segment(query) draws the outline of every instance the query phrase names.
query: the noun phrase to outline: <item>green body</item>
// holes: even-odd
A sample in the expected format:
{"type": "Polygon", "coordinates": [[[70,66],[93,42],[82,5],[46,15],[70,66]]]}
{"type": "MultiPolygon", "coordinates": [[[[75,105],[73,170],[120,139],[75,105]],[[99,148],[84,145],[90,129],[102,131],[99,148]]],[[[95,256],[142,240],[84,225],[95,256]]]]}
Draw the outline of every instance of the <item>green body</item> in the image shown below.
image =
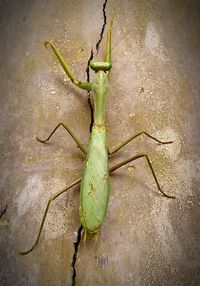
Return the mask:
{"type": "Polygon", "coordinates": [[[96,233],[103,223],[104,219],[107,209],[109,198],[110,189],[109,184],[108,154],[107,141],[107,132],[105,126],[104,127],[105,121],[104,117],[105,111],[105,98],[108,92],[108,83],[107,74],[103,71],[98,71],[92,84],[92,88],[94,99],[94,126],[93,124],[91,135],[84,173],[82,179],[80,193],[80,216],[81,222],[85,231],[91,239],[95,233],[96,233]]]}
{"type": "MultiPolygon", "coordinates": [[[[108,80],[108,75],[109,71],[112,67],[111,58],[111,36],[112,22],[111,20],[107,34],[106,51],[106,61],[99,62],[94,60],[90,62],[90,67],[96,74],[93,82],[82,82],[75,78],[70,68],[65,62],[56,46],[50,41],[45,42],[46,47],[50,45],[64,70],[73,83],[73,84],[82,89],[92,91],[94,103],[94,121],[91,134],[84,172],[81,182],[80,199],[80,219],[86,234],[91,238],[96,233],[103,223],[108,204],[110,190],[109,185],[108,153],[107,140],[107,134],[105,126],[105,99],[108,92],[109,83],[108,80]]],[[[61,124],[70,134],[84,153],[86,153],[84,148],[79,141],[65,125],[61,124]]],[[[47,140],[49,139],[56,129],[55,129],[47,140]]],[[[45,142],[40,140],[39,140],[41,142],[45,142]]]]}
{"type": "Polygon", "coordinates": [[[84,173],[82,179],[80,193],[80,219],[85,231],[88,233],[89,237],[93,236],[94,233],[96,233],[103,223],[104,219],[107,209],[110,191],[109,184],[108,158],[106,129],[104,128],[94,126],[92,130],[90,143],[84,173]]]}
{"type": "Polygon", "coordinates": [[[102,62],[92,61],[90,63],[90,68],[93,69],[96,74],[93,82],[83,82],[75,78],[71,70],[54,44],[50,41],[45,41],[45,47],[50,46],[53,50],[61,65],[73,84],[82,89],[93,92],[94,106],[94,121],[90,139],[88,153],[82,144],[69,128],[64,123],[59,123],[45,140],[37,139],[40,143],[46,143],[61,125],[69,134],[79,147],[82,152],[87,155],[85,168],[82,178],[78,179],[62,190],[51,196],[47,203],[40,227],[35,243],[28,251],[20,252],[23,255],[30,253],[38,243],[45,220],[51,203],[54,200],[59,196],[81,182],[80,199],[80,219],[86,235],[90,238],[92,238],[102,225],[105,217],[108,205],[110,191],[109,182],[109,174],[119,168],[128,163],[140,158],[144,158],[146,159],[159,190],[166,198],[175,198],[164,193],[159,184],[149,158],[147,154],[140,153],[108,169],[108,154],[111,155],[115,153],[135,138],[143,134],[161,144],[168,144],[173,142],[171,141],[164,142],[143,131],[131,137],[119,144],[110,152],[108,151],[107,142],[107,132],[105,126],[105,101],[109,86],[108,79],[108,75],[109,71],[112,67],[111,58],[111,36],[112,22],[111,20],[107,34],[106,55],[106,61],[102,62]]]}

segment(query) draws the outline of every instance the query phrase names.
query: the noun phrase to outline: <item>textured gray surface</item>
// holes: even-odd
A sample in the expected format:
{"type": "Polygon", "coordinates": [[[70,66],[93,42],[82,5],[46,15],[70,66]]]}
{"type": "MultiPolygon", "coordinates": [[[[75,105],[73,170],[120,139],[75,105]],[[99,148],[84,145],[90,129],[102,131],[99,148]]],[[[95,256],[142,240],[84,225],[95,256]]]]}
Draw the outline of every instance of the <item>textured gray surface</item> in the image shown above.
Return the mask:
{"type": "MultiPolygon", "coordinates": [[[[200,58],[199,16],[200,8],[198,1],[107,1],[106,12],[107,20],[114,17],[112,48],[113,67],[110,77],[110,92],[107,102],[106,114],[110,147],[131,135],[144,130],[164,140],[173,140],[174,144],[161,146],[144,137],[139,138],[128,145],[111,159],[111,165],[139,152],[147,152],[155,169],[158,178],[165,192],[176,196],[177,200],[168,200],[159,195],[147,165],[142,159],[122,168],[112,175],[111,184],[112,188],[108,214],[96,241],[81,242],[76,263],[76,285],[200,285],[200,272],[199,217],[200,199],[199,190],[200,182],[199,169],[200,165],[199,154],[200,139],[199,122],[199,80],[200,58]]],[[[95,47],[103,24],[102,1],[13,1],[0,1],[0,136],[1,140],[0,151],[0,212],[8,205],[6,213],[1,217],[0,274],[1,285],[71,285],[71,263],[74,250],[74,242],[79,225],[78,207],[79,199],[78,187],[59,198],[53,203],[43,230],[40,242],[36,249],[27,256],[20,256],[18,252],[31,246],[36,236],[44,207],[49,197],[81,175],[85,159],[64,130],[59,130],[48,145],[44,146],[35,140],[36,136],[45,137],[61,121],[67,123],[86,145],[88,141],[90,116],[85,92],[77,90],[68,80],[52,53],[44,48],[42,42],[47,39],[53,39],[79,79],[86,79],[85,70],[91,47],[95,47]]],[[[104,37],[100,47],[100,56],[105,46],[104,37]]]]}

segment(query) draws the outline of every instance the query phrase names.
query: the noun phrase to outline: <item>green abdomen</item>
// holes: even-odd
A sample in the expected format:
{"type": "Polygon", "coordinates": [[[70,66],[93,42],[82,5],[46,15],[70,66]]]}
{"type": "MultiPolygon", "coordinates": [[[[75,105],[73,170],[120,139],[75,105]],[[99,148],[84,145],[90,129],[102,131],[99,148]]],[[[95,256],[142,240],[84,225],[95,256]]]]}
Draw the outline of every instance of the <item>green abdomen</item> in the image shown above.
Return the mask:
{"type": "Polygon", "coordinates": [[[107,208],[109,199],[109,180],[108,157],[106,129],[107,128],[102,127],[98,127],[94,126],[92,130],[90,143],[86,161],[86,165],[81,184],[80,195],[80,216],[81,222],[84,228],[88,233],[93,234],[98,230],[103,223],[107,208]]]}

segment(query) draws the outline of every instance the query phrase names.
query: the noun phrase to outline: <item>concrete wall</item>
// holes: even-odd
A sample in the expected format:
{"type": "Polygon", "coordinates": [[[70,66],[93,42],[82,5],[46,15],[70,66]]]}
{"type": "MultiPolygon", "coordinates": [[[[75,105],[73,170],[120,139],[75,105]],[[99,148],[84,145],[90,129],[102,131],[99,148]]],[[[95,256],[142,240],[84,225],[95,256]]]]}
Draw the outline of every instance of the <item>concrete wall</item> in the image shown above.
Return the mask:
{"type": "MultiPolygon", "coordinates": [[[[199,1],[172,1],[168,0],[156,1],[130,1],[108,0],[106,4],[102,1],[31,0],[7,1],[0,0],[0,164],[0,228],[1,234],[0,277],[1,285],[35,285],[132,285],[136,286],[157,285],[200,285],[200,226],[199,219],[200,199],[199,190],[200,182],[199,169],[200,165],[199,152],[200,141],[199,116],[200,27],[199,15],[200,9],[199,1]],[[174,140],[172,145],[159,145],[144,136],[139,137],[110,159],[112,165],[140,152],[147,153],[152,163],[161,186],[166,193],[176,196],[176,200],[166,199],[160,195],[146,161],[142,158],[116,171],[111,177],[111,195],[106,219],[96,240],[80,242],[75,266],[76,278],[72,278],[73,269],[71,265],[74,253],[74,248],[80,223],[78,211],[79,199],[79,187],[74,188],[53,202],[47,217],[38,246],[28,255],[20,257],[19,252],[31,247],[36,237],[45,207],[49,197],[80,176],[84,166],[84,157],[64,130],[60,129],[51,140],[51,144],[43,145],[36,141],[36,136],[46,137],[59,122],[63,122],[70,126],[86,147],[89,135],[90,114],[86,92],[79,90],[70,83],[52,52],[44,48],[42,41],[49,39],[54,40],[78,78],[86,80],[86,69],[92,46],[95,50],[106,16],[107,22],[113,17],[112,57],[113,67],[110,76],[110,90],[106,110],[107,126],[109,134],[109,147],[141,131],[146,131],[162,140],[174,140]],[[103,4],[105,4],[105,14],[103,17],[103,4]]],[[[105,53],[105,35],[108,25],[106,24],[98,55],[99,60],[105,53]]]]}

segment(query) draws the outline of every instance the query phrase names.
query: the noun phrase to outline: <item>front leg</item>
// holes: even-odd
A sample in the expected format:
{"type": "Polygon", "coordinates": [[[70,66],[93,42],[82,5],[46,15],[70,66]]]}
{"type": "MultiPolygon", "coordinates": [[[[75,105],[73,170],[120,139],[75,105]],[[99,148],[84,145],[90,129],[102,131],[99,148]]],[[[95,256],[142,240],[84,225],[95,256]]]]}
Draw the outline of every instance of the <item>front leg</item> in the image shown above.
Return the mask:
{"type": "Polygon", "coordinates": [[[108,154],[111,155],[117,152],[126,145],[130,142],[137,137],[141,135],[145,135],[150,138],[159,143],[160,144],[170,144],[174,142],[172,141],[162,141],[156,138],[148,133],[144,131],[141,132],[133,135],[126,140],[118,144],[110,151],[108,151],[108,154]]]}
{"type": "Polygon", "coordinates": [[[52,49],[58,60],[66,73],[72,82],[73,84],[82,89],[86,90],[91,91],[91,83],[87,82],[81,82],[80,80],[76,79],[68,65],[63,58],[60,52],[53,42],[51,41],[45,41],[44,44],[46,48],[49,45],[52,49]]]}

